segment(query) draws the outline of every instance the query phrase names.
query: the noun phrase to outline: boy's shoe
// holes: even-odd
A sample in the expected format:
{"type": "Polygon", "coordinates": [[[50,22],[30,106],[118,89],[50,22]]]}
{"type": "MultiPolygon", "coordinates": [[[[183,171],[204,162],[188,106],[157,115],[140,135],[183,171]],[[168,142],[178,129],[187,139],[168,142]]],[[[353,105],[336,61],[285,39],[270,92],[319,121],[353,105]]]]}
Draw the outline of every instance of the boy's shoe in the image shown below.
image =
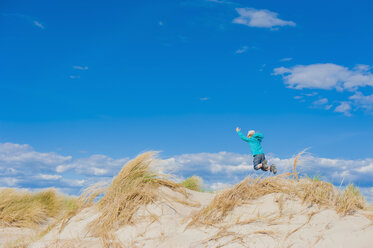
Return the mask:
{"type": "Polygon", "coordinates": [[[274,174],[278,173],[277,172],[277,169],[275,165],[272,164],[270,167],[270,171],[274,174]]]}

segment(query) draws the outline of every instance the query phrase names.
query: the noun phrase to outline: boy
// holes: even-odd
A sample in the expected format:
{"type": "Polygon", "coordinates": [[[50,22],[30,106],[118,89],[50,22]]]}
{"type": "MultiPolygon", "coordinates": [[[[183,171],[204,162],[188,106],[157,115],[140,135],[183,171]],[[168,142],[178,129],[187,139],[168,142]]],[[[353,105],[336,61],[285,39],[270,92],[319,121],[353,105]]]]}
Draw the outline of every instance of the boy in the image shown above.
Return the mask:
{"type": "Polygon", "coordinates": [[[249,144],[253,158],[254,170],[259,170],[260,169],[264,171],[268,171],[269,170],[275,174],[277,173],[277,169],[274,165],[268,166],[265,157],[261,144],[262,140],[265,137],[260,133],[255,133],[254,129],[249,131],[247,137],[246,137],[242,134],[241,129],[237,126],[236,131],[241,139],[249,143],[249,144]]]}

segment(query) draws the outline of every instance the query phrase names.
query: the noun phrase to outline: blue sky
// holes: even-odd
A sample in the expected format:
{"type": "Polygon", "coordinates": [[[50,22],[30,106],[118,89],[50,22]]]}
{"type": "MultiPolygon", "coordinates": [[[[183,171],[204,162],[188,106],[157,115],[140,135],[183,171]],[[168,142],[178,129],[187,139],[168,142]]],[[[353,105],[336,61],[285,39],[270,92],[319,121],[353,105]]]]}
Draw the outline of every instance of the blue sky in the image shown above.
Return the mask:
{"type": "Polygon", "coordinates": [[[373,4],[366,1],[235,1],[213,0],[155,1],[4,1],[0,2],[0,144],[0,186],[35,188],[56,186],[70,193],[76,193],[78,188],[98,180],[107,180],[119,170],[122,163],[144,150],[159,150],[164,163],[169,167],[179,168],[175,173],[181,178],[193,173],[201,175],[211,185],[215,183],[227,184],[237,182],[242,176],[252,172],[248,146],[239,140],[234,130],[237,125],[244,130],[253,129],[264,133],[264,150],[286,170],[289,157],[309,146],[310,156],[303,161],[307,174],[320,174],[336,184],[343,178],[364,187],[365,192],[373,191],[373,183],[366,178],[373,175],[372,149],[373,145],[373,82],[371,45],[373,40],[371,8],[373,4]],[[230,166],[244,167],[229,179],[219,176],[225,169],[217,170],[216,164],[234,171],[230,166]],[[182,163],[178,159],[188,156],[201,162],[182,163]],[[338,174],[331,176],[330,169],[337,161],[339,165],[332,170],[338,174]],[[191,167],[188,172],[180,169],[180,165],[191,167]]]}

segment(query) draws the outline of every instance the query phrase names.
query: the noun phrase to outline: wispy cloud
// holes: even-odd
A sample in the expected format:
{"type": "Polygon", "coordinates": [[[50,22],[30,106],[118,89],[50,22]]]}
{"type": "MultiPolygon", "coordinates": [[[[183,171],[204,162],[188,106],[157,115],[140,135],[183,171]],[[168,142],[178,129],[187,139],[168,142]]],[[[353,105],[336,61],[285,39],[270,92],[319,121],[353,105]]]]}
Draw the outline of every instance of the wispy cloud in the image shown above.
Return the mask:
{"type": "Polygon", "coordinates": [[[337,112],[342,113],[347,116],[351,116],[351,110],[352,108],[350,102],[341,102],[334,110],[334,112],[337,112]]]}
{"type": "Polygon", "coordinates": [[[373,94],[369,95],[364,95],[360,92],[356,92],[354,95],[349,97],[349,99],[353,101],[355,105],[356,105],[364,109],[368,110],[372,110],[373,108],[373,94]]]}
{"type": "Polygon", "coordinates": [[[80,70],[88,70],[88,66],[73,66],[73,69],[80,70]]]}
{"type": "Polygon", "coordinates": [[[219,4],[235,4],[233,2],[225,0],[204,0],[207,2],[211,2],[219,4]]]}
{"type": "Polygon", "coordinates": [[[323,108],[327,110],[331,109],[333,105],[328,104],[329,102],[327,98],[323,98],[319,99],[313,102],[313,106],[317,108],[323,108]]]}
{"type": "Polygon", "coordinates": [[[77,79],[81,77],[78,75],[70,75],[69,77],[72,79],[77,79]]]}
{"type": "Polygon", "coordinates": [[[181,5],[186,6],[205,7],[209,7],[215,5],[234,5],[238,6],[241,5],[232,1],[224,0],[182,0],[180,3],[181,5]]]}
{"type": "Polygon", "coordinates": [[[199,101],[207,101],[211,99],[208,97],[203,97],[199,99],[201,100],[199,101]]]}
{"type": "Polygon", "coordinates": [[[236,8],[237,13],[238,12],[239,16],[233,20],[233,23],[246,25],[247,26],[252,27],[269,28],[273,30],[274,30],[279,27],[288,26],[296,26],[296,24],[292,21],[286,21],[278,18],[278,13],[272,12],[268,10],[262,9],[264,10],[260,10],[252,8],[236,8]]]}
{"type": "MultiPolygon", "coordinates": [[[[347,116],[351,116],[351,111],[355,109],[362,108],[366,110],[373,110],[373,95],[365,95],[357,90],[368,87],[373,87],[373,73],[370,71],[372,67],[368,65],[357,65],[351,69],[343,66],[330,63],[322,64],[299,65],[289,68],[283,67],[275,68],[273,74],[282,76],[284,83],[290,88],[298,90],[309,89],[332,90],[339,92],[347,91],[348,92],[355,92],[355,94],[342,100],[334,110],[334,112],[344,113],[347,116]]],[[[341,97],[345,97],[342,93],[341,97]]],[[[328,109],[332,109],[328,105],[328,109]]]]}
{"type": "Polygon", "coordinates": [[[247,52],[247,51],[249,47],[247,46],[242,46],[242,47],[236,50],[235,53],[237,54],[241,54],[247,52]]]}
{"type": "Polygon", "coordinates": [[[38,21],[34,20],[33,23],[35,26],[41,29],[45,29],[44,25],[38,21]]]}
{"type": "Polygon", "coordinates": [[[328,99],[327,98],[324,98],[317,100],[313,102],[315,105],[324,105],[328,103],[328,99]]]}
{"type": "Polygon", "coordinates": [[[45,25],[36,18],[31,16],[21,14],[17,13],[3,13],[2,16],[10,17],[14,17],[22,19],[28,22],[34,26],[40,29],[45,29],[45,25]]]}
{"type": "Polygon", "coordinates": [[[290,61],[293,59],[289,57],[288,58],[284,58],[279,61],[283,62],[290,61]]]}
{"type": "Polygon", "coordinates": [[[303,95],[310,97],[312,97],[318,95],[318,93],[317,92],[314,92],[310,93],[306,93],[303,95]]]}

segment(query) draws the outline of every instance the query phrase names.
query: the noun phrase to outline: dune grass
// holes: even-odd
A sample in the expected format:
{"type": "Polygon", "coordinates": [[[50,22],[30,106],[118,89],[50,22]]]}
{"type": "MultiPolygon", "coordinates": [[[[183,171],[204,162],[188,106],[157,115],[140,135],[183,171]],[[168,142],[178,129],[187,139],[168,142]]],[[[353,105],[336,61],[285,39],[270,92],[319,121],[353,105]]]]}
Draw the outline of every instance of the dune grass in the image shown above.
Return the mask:
{"type": "Polygon", "coordinates": [[[297,162],[303,152],[296,155],[293,166],[293,173],[288,173],[271,177],[263,178],[253,178],[249,177],[237,184],[232,189],[227,189],[216,195],[210,204],[194,215],[188,226],[201,224],[208,225],[213,225],[223,220],[234,208],[243,204],[248,204],[252,200],[256,199],[264,195],[275,193],[279,193],[291,195],[297,197],[306,203],[316,204],[321,207],[333,208],[341,215],[352,214],[359,209],[365,209],[366,202],[357,188],[352,185],[347,186],[343,191],[339,191],[336,187],[329,183],[321,181],[320,178],[300,178],[296,170],[297,162]]]}
{"type": "Polygon", "coordinates": [[[203,183],[203,179],[201,177],[197,176],[194,175],[186,179],[180,183],[183,187],[188,189],[200,192],[204,192],[205,191],[203,183]]]}
{"type": "Polygon", "coordinates": [[[316,181],[311,179],[305,178],[295,185],[294,186],[294,193],[305,203],[311,203],[316,204],[320,206],[329,206],[333,205],[336,200],[337,192],[335,188],[332,184],[321,181],[316,181]]]}
{"type": "Polygon", "coordinates": [[[45,223],[50,218],[55,218],[66,212],[71,211],[77,206],[77,199],[73,197],[69,197],[58,193],[53,189],[47,189],[43,191],[33,193],[25,191],[19,191],[12,189],[4,189],[0,191],[0,224],[4,226],[23,227],[33,227],[45,223]]]}
{"type": "Polygon", "coordinates": [[[219,194],[215,196],[211,203],[200,211],[192,219],[191,223],[214,224],[223,220],[226,215],[232,210],[236,207],[248,203],[252,200],[264,195],[272,193],[291,193],[291,185],[282,176],[277,176],[272,178],[247,178],[233,187],[232,189],[227,189],[223,191],[219,194]]]}
{"type": "Polygon", "coordinates": [[[100,236],[102,236],[114,228],[114,225],[118,226],[128,224],[134,224],[134,215],[140,207],[154,202],[160,197],[159,193],[156,189],[162,185],[187,196],[185,189],[178,184],[174,182],[166,180],[167,176],[155,172],[150,166],[156,154],[155,152],[148,152],[141,154],[131,161],[130,161],[123,167],[119,173],[113,180],[111,185],[107,187],[103,197],[98,201],[97,205],[101,212],[100,217],[95,221],[91,223],[90,229],[93,234],[100,236]]]}
{"type": "Polygon", "coordinates": [[[344,215],[345,214],[350,214],[359,209],[365,209],[366,207],[366,202],[364,198],[360,192],[358,188],[357,188],[352,184],[350,184],[342,191],[336,201],[336,211],[344,215]]]}

